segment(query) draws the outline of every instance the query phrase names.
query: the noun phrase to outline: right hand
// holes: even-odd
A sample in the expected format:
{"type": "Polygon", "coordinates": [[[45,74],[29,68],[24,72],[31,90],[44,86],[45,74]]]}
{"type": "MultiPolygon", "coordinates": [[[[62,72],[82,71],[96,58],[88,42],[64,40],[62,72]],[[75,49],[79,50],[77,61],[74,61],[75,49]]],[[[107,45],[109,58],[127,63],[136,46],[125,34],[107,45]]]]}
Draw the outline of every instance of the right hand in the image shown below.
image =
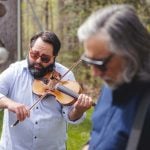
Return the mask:
{"type": "Polygon", "coordinates": [[[12,101],[9,101],[7,104],[7,108],[8,110],[13,112],[16,113],[17,117],[17,120],[22,121],[25,119],[27,119],[25,118],[30,116],[30,112],[27,106],[23,104],[12,101]]]}

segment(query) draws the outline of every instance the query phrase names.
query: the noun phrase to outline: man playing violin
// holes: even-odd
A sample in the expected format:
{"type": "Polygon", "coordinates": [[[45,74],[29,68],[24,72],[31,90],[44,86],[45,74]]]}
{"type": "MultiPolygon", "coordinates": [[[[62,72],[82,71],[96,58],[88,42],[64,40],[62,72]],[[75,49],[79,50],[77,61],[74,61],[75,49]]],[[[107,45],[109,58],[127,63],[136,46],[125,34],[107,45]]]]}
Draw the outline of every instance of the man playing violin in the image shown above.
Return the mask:
{"type": "MultiPolygon", "coordinates": [[[[0,78],[0,108],[4,108],[4,114],[3,129],[0,144],[0,149],[7,150],[65,150],[66,132],[67,123],[76,124],[82,122],[85,117],[85,111],[89,109],[92,105],[92,100],[87,96],[83,94],[80,94],[77,101],[71,106],[66,106],[62,105],[57,101],[53,95],[49,95],[45,97],[30,110],[30,107],[38,100],[40,96],[36,94],[32,91],[32,85],[35,79],[37,80],[42,78],[49,73],[57,72],[62,76],[68,69],[59,63],[55,62],[55,59],[58,54],[61,45],[59,40],[55,33],[46,31],[37,34],[31,38],[30,42],[30,46],[29,53],[26,60],[20,61],[13,64],[3,72],[1,73],[0,78]],[[17,119],[20,123],[13,127],[11,126],[17,119]]],[[[73,73],[69,71],[69,73],[65,75],[64,80],[75,80],[73,73]]]]}

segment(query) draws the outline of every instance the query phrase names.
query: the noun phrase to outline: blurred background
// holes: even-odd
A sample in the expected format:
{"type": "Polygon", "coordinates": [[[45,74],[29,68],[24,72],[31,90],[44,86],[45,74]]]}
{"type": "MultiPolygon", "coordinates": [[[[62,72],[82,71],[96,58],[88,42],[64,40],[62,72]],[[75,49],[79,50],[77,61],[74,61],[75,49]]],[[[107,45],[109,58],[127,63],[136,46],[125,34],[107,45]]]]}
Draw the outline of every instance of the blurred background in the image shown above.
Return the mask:
{"type": "MultiPolygon", "coordinates": [[[[55,32],[61,40],[62,45],[59,56],[57,57],[57,61],[69,68],[72,64],[78,60],[83,52],[83,48],[81,44],[79,44],[77,37],[77,29],[87,17],[92,12],[107,5],[114,4],[120,4],[125,3],[133,5],[136,9],[141,19],[150,32],[150,0],[0,0],[0,49],[4,49],[7,51],[4,55],[0,52],[2,58],[7,60],[4,62],[0,63],[0,72],[10,65],[9,64],[22,59],[26,58],[29,48],[29,41],[32,36],[39,31],[48,30],[55,32]]],[[[91,116],[93,109],[87,112],[87,118],[85,122],[77,126],[69,126],[68,133],[69,138],[67,143],[68,147],[68,150],[80,150],[83,145],[88,139],[90,134],[91,122],[91,116]]],[[[95,78],[92,78],[90,72],[90,68],[81,64],[73,70],[77,80],[81,85],[83,89],[84,93],[86,93],[93,97],[95,101],[100,90],[101,81],[95,78]]],[[[1,111],[0,116],[0,126],[2,123],[2,118],[3,114],[1,111]]],[[[0,128],[1,131],[1,125],[0,128]]]]}

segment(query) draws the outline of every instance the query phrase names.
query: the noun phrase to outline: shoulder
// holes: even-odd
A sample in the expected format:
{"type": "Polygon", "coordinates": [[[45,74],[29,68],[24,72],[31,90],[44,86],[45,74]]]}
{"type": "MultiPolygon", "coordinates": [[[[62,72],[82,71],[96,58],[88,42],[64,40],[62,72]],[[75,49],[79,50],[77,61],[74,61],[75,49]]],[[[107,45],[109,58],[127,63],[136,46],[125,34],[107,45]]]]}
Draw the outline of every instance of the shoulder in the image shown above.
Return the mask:
{"type": "Polygon", "coordinates": [[[107,96],[112,95],[113,90],[108,86],[106,85],[104,85],[101,90],[101,96],[107,96]]]}
{"type": "Polygon", "coordinates": [[[21,60],[23,61],[18,61],[11,64],[10,65],[9,67],[12,67],[20,69],[25,68],[27,68],[27,60],[21,60]]]}
{"type": "MultiPolygon", "coordinates": [[[[57,62],[55,64],[55,70],[61,74],[63,76],[69,69],[63,65],[57,62]]],[[[64,78],[64,80],[75,80],[75,79],[74,75],[72,71],[69,71],[64,78]]]]}
{"type": "Polygon", "coordinates": [[[55,69],[58,70],[62,70],[67,71],[68,69],[68,68],[61,64],[57,62],[55,64],[55,69]]]}
{"type": "Polygon", "coordinates": [[[15,62],[11,64],[10,65],[10,66],[0,74],[0,79],[2,84],[2,81],[4,83],[8,83],[6,84],[7,86],[10,82],[11,84],[15,82],[12,82],[18,79],[18,77],[22,76],[23,72],[23,66],[25,62],[26,61],[17,61],[19,62],[15,62]]]}
{"type": "Polygon", "coordinates": [[[25,69],[27,69],[28,65],[27,64],[27,60],[21,60],[23,61],[18,61],[11,64],[10,65],[8,68],[8,70],[10,70],[11,72],[11,70],[15,73],[19,73],[23,71],[25,69]]]}

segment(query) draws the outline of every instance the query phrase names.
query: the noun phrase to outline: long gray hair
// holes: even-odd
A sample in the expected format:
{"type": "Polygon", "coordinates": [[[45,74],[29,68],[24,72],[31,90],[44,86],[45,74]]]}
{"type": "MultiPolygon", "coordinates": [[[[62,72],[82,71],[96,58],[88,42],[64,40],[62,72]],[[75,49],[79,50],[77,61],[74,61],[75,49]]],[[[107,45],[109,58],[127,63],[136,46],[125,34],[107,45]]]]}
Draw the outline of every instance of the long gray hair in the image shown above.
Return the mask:
{"type": "Polygon", "coordinates": [[[146,81],[150,81],[150,34],[144,26],[138,17],[135,10],[132,6],[124,4],[120,5],[113,5],[99,10],[95,12],[79,27],[78,32],[78,37],[81,42],[85,41],[86,40],[90,37],[95,35],[100,34],[106,33],[109,36],[110,40],[108,44],[109,48],[109,50],[116,54],[124,56],[124,57],[127,61],[127,67],[123,74],[124,78],[125,78],[126,82],[128,82],[135,76],[140,80],[146,81]]]}

